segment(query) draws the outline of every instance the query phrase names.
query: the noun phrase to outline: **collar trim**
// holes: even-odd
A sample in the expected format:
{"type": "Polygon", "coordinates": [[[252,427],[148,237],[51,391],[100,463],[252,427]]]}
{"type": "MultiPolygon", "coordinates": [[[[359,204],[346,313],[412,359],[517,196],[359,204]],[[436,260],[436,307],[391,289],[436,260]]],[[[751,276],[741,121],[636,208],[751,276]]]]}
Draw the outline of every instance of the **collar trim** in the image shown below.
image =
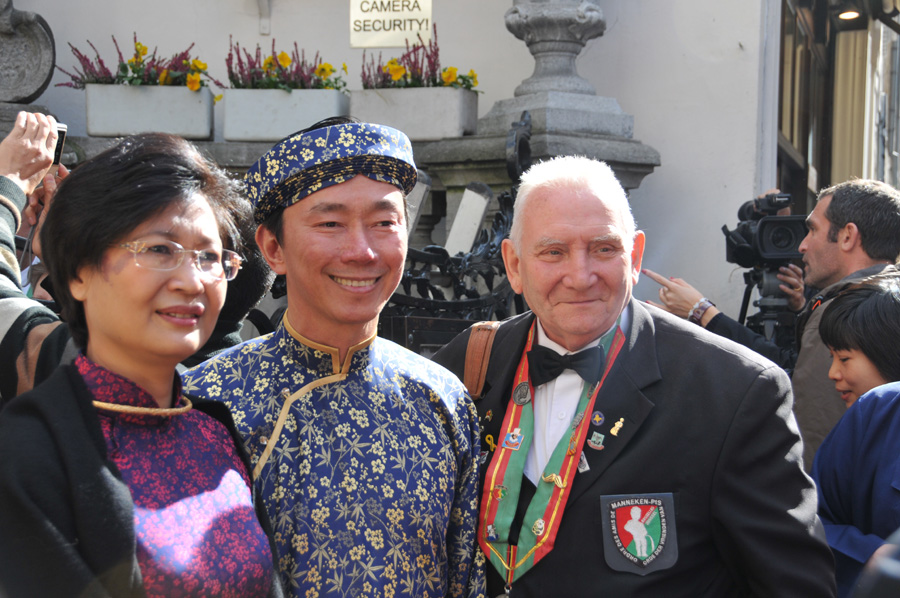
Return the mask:
{"type": "Polygon", "coordinates": [[[354,354],[368,347],[375,340],[376,334],[357,344],[350,347],[345,358],[344,363],[340,363],[340,350],[335,347],[319,343],[304,336],[295,329],[291,324],[288,317],[288,313],[286,310],[282,321],[287,332],[297,341],[313,349],[331,356],[333,373],[336,374],[345,374],[349,372],[351,362],[354,354]]]}

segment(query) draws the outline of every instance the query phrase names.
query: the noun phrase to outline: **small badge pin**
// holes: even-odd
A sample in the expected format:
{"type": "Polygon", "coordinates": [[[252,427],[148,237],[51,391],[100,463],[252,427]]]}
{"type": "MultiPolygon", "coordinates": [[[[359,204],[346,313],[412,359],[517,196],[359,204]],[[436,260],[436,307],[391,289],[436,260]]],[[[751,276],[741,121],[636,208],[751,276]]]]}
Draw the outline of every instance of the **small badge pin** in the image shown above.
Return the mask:
{"type": "Polygon", "coordinates": [[[574,433],[570,438],[566,454],[573,457],[576,452],[577,448],[576,441],[576,436],[574,433]]]}
{"type": "Polygon", "coordinates": [[[489,455],[489,451],[481,451],[479,457],[479,463],[483,465],[484,464],[486,463],[488,455],[489,455]]]}
{"type": "Polygon", "coordinates": [[[596,411],[592,413],[591,422],[592,426],[601,426],[605,418],[601,411],[596,411]]]}
{"type": "Polygon", "coordinates": [[[562,477],[555,473],[550,474],[542,475],[542,480],[549,483],[552,483],[561,489],[565,488],[566,484],[562,477]]]}
{"type": "Polygon", "coordinates": [[[486,435],[484,440],[490,451],[494,451],[495,450],[497,445],[496,444],[492,435],[488,434],[489,435],[486,435]]]}
{"type": "Polygon", "coordinates": [[[492,524],[488,524],[486,532],[487,536],[487,540],[492,542],[497,540],[496,527],[492,524]]]}
{"type": "Polygon", "coordinates": [[[492,493],[493,497],[497,500],[502,500],[505,496],[507,491],[507,487],[502,485],[497,485],[492,488],[492,493]]]}
{"type": "Polygon", "coordinates": [[[544,533],[545,529],[545,523],[543,519],[539,519],[532,525],[532,531],[535,535],[539,537],[544,533]]]}
{"type": "Polygon", "coordinates": [[[576,429],[583,419],[584,417],[584,413],[582,412],[578,412],[574,417],[572,423],[572,430],[576,429]]]}
{"type": "Polygon", "coordinates": [[[488,410],[485,414],[484,419],[484,421],[491,421],[493,416],[493,414],[492,410],[488,410]]]}
{"type": "Polygon", "coordinates": [[[624,424],[624,418],[620,418],[613,426],[613,427],[610,432],[613,436],[618,436],[619,431],[620,431],[624,424]]]}
{"type": "Polygon", "coordinates": [[[590,470],[587,460],[583,451],[580,456],[579,465],[578,463],[577,469],[579,473],[583,473],[590,470]]]}
{"type": "Polygon", "coordinates": [[[591,437],[586,441],[589,447],[595,450],[602,450],[606,447],[603,445],[605,437],[601,432],[594,431],[591,437]]]}
{"type": "Polygon", "coordinates": [[[515,387],[513,394],[513,400],[516,405],[522,406],[528,403],[531,399],[529,390],[527,382],[521,382],[515,387]]]}
{"type": "Polygon", "coordinates": [[[516,428],[511,432],[507,434],[504,440],[501,448],[513,450],[519,450],[522,440],[522,435],[520,431],[520,428],[516,428]]]}

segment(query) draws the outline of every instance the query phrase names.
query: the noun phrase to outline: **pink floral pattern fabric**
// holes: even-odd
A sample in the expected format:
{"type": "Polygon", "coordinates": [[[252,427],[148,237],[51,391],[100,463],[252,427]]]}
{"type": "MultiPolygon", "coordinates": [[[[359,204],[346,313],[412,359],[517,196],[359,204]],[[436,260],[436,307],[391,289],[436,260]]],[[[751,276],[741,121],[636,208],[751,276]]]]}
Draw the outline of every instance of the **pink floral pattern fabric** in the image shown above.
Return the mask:
{"type": "MultiPolygon", "coordinates": [[[[227,429],[212,417],[195,410],[175,416],[139,415],[97,409],[108,452],[108,459],[116,465],[131,492],[135,507],[135,524],[139,562],[147,595],[171,598],[195,596],[248,597],[267,595],[271,582],[272,557],[268,542],[254,511],[248,475],[227,429]]],[[[151,396],[138,385],[95,364],[82,355],[76,359],[76,366],[97,401],[146,407],[158,407],[151,396]]]]}

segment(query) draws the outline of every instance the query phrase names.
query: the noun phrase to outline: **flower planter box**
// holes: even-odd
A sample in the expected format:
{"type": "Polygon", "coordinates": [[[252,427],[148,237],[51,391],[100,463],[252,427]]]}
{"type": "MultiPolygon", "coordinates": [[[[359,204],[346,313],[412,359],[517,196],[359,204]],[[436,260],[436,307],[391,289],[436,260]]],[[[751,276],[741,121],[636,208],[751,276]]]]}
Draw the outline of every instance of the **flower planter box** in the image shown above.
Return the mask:
{"type": "Polygon", "coordinates": [[[213,95],[206,86],[197,91],[192,91],[186,87],[162,86],[140,86],[88,84],[86,88],[87,135],[102,137],[116,137],[145,132],[163,132],[179,135],[188,139],[208,139],[212,137],[213,127],[213,95]]]}
{"type": "Polygon", "coordinates": [[[473,91],[448,87],[433,88],[377,89],[357,90],[351,91],[350,114],[363,121],[387,125],[401,130],[413,140],[429,140],[456,137],[476,133],[477,117],[477,94],[473,91]]]}
{"type": "Polygon", "coordinates": [[[308,89],[287,91],[276,89],[227,89],[224,93],[224,139],[232,141],[277,141],[322,119],[335,116],[346,116],[349,112],[349,97],[340,91],[329,89],[308,89]]]}

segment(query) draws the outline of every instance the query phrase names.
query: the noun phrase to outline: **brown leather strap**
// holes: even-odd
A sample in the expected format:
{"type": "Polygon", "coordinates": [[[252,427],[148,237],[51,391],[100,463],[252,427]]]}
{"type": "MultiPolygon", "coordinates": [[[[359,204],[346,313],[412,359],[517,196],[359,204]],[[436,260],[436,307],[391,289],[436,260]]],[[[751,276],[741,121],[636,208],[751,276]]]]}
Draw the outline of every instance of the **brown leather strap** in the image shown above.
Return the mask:
{"type": "Polygon", "coordinates": [[[467,348],[463,381],[472,399],[480,399],[482,394],[491,350],[495,334],[501,322],[495,321],[483,321],[472,325],[467,348]]]}

